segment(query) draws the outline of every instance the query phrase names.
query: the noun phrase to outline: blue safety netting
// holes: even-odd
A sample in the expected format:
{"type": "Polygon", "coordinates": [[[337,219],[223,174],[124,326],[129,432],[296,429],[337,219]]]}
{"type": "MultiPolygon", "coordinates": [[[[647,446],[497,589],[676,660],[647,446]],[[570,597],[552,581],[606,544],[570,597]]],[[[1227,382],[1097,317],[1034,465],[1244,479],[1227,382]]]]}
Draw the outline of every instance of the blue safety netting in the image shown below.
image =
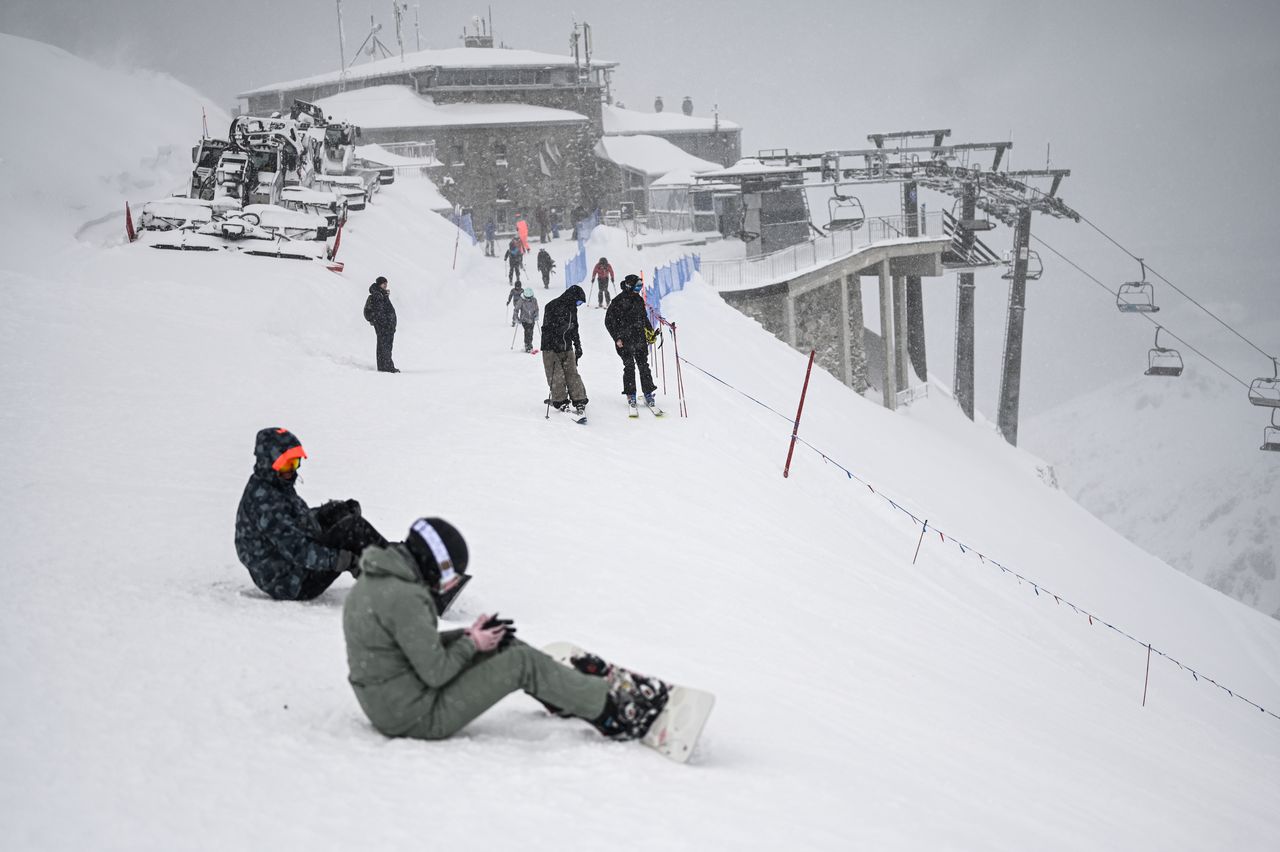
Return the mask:
{"type": "Polygon", "coordinates": [[[647,284],[645,290],[646,302],[652,323],[656,325],[661,314],[661,300],[668,294],[682,290],[694,273],[700,271],[700,258],[697,254],[686,255],[663,266],[655,268],[652,279],[647,284]]]}

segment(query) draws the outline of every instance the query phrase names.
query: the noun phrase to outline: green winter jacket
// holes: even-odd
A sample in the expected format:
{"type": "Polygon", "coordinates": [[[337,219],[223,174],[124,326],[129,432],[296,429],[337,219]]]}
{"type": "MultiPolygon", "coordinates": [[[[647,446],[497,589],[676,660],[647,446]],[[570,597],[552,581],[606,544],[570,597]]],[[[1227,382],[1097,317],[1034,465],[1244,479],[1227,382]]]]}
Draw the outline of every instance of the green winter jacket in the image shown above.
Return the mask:
{"type": "Polygon", "coordinates": [[[360,563],[361,574],[345,601],[343,619],[349,669],[349,681],[364,712],[377,729],[388,736],[402,736],[431,712],[439,689],[459,674],[478,653],[473,643],[461,630],[438,632],[438,616],[428,590],[418,580],[408,550],[396,542],[385,547],[371,546],[364,549],[360,563]]]}

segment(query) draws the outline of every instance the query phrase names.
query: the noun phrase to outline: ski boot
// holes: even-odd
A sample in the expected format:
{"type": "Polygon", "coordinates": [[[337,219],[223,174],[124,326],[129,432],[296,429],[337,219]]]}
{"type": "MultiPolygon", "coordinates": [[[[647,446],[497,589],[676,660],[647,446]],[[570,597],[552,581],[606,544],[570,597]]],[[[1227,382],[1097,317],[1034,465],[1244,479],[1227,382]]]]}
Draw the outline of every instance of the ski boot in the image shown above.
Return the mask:
{"type": "Polygon", "coordinates": [[[638,408],[635,394],[628,394],[627,396],[629,411],[629,417],[634,418],[638,418],[638,408]]]}

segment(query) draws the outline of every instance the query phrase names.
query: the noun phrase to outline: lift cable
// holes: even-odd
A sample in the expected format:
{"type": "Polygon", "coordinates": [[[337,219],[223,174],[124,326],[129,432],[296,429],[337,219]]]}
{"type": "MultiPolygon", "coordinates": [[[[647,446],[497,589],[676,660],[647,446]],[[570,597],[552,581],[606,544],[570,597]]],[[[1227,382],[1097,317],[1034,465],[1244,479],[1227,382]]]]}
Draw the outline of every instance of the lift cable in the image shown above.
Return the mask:
{"type": "MultiPolygon", "coordinates": [[[[1247,344],[1270,360],[1277,357],[1262,349],[1202,304],[1173,283],[1147,263],[1146,269],[1197,307],[1247,344]]],[[[1098,233],[1134,260],[1141,260],[1114,238],[1085,216],[1081,215],[1080,220],[1086,223],[1098,233]]]]}
{"type": "MultiPolygon", "coordinates": [[[[1250,388],[1249,383],[1239,378],[1224,367],[1206,355],[1186,340],[1175,333],[1165,325],[1144,314],[1138,314],[1154,326],[1162,329],[1169,336],[1177,340],[1185,347],[1199,356],[1245,388],[1250,388]]],[[[1032,234],[1033,239],[1109,293],[1114,297],[1118,294],[1096,277],[1089,273],[1039,237],[1032,234]]]]}

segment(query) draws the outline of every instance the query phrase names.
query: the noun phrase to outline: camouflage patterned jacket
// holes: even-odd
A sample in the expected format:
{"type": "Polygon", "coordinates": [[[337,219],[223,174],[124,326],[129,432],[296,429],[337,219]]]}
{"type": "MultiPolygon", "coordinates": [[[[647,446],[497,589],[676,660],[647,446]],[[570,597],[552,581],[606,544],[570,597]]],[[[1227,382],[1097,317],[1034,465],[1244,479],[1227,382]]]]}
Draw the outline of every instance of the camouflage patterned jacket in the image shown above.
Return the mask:
{"type": "Polygon", "coordinates": [[[255,447],[255,468],[245,488],[236,514],[235,541],[237,554],[258,587],[276,600],[296,600],[306,572],[330,572],[342,570],[343,560],[340,551],[318,543],[321,527],[304,500],[296,494],[293,482],[284,480],[272,469],[272,464],[279,455],[299,442],[290,432],[273,429],[259,431],[255,447]]]}

